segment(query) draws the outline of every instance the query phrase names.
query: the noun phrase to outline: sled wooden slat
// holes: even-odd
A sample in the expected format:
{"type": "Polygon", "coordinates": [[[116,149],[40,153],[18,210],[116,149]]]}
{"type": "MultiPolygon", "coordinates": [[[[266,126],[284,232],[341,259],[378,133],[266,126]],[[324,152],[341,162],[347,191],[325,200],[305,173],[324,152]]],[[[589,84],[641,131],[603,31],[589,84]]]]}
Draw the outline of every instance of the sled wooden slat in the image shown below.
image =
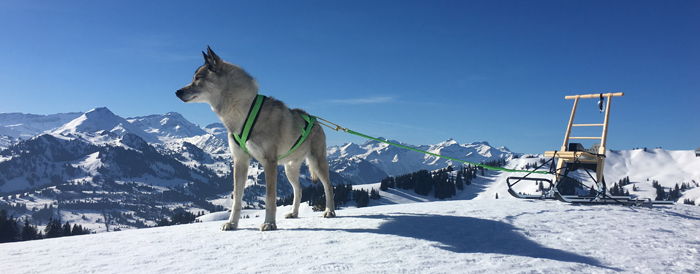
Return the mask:
{"type": "Polygon", "coordinates": [[[587,140],[598,140],[603,138],[601,137],[569,137],[569,139],[587,140]]]}
{"type": "Polygon", "coordinates": [[[580,127],[587,127],[600,126],[604,126],[604,124],[574,124],[571,126],[580,127]]]}

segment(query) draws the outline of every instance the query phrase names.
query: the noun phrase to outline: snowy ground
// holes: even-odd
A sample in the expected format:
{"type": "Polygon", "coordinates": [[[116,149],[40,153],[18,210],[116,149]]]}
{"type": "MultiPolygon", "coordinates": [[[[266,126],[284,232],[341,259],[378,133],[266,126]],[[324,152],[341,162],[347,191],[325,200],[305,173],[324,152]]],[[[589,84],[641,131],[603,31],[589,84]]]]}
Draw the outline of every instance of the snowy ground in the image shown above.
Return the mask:
{"type": "Polygon", "coordinates": [[[221,213],[204,216],[204,223],[96,234],[0,245],[4,273],[208,273],[216,272],[237,273],[616,273],[695,273],[700,270],[700,207],[684,205],[650,208],[632,208],[620,206],[580,206],[551,201],[530,201],[511,199],[486,199],[422,202],[409,193],[392,193],[379,201],[385,205],[338,210],[338,218],[326,219],[303,204],[299,219],[282,219],[282,215],[289,211],[289,207],[278,208],[278,231],[258,231],[264,213],[259,211],[246,212],[252,217],[241,221],[239,230],[223,232],[219,228],[227,214],[221,213]]]}

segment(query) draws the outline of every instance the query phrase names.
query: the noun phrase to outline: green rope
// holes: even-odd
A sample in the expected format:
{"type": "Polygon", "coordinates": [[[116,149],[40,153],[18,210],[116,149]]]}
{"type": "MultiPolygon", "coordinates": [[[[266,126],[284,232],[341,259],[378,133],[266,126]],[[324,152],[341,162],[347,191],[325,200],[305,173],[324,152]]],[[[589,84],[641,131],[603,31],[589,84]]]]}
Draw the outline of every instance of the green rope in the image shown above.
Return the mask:
{"type": "Polygon", "coordinates": [[[399,147],[426,154],[431,155],[437,157],[444,158],[481,167],[486,169],[493,170],[508,172],[524,172],[540,174],[550,174],[549,172],[543,171],[531,171],[517,170],[491,166],[480,164],[470,162],[454,158],[420,150],[399,144],[394,143],[383,140],[359,133],[349,129],[339,128],[346,132],[354,135],[373,140],[399,147]]]}

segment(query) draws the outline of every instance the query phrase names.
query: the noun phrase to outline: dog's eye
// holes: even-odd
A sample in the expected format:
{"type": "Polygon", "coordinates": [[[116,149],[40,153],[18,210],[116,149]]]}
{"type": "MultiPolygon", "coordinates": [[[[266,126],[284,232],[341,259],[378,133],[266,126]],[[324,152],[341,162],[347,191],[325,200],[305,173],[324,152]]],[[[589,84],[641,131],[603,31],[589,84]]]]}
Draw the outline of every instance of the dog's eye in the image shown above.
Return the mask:
{"type": "Polygon", "coordinates": [[[203,75],[199,74],[201,75],[196,75],[195,78],[195,80],[199,80],[203,78],[203,75]]]}

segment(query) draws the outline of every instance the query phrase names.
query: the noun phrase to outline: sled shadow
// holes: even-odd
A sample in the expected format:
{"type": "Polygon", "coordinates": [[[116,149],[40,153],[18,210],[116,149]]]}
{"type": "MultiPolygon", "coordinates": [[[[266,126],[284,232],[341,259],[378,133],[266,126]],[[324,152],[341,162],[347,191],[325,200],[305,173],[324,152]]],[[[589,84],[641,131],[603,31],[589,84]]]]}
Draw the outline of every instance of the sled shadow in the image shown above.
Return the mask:
{"type": "Polygon", "coordinates": [[[545,247],[535,242],[518,232],[518,228],[503,222],[467,217],[420,214],[406,214],[404,215],[386,215],[360,216],[356,218],[370,218],[388,220],[375,229],[340,229],[344,231],[355,233],[373,233],[406,237],[425,240],[439,243],[437,247],[456,253],[489,253],[532,257],[566,262],[579,263],[617,271],[622,270],[602,265],[597,259],[592,258],[561,250],[545,247]]]}

